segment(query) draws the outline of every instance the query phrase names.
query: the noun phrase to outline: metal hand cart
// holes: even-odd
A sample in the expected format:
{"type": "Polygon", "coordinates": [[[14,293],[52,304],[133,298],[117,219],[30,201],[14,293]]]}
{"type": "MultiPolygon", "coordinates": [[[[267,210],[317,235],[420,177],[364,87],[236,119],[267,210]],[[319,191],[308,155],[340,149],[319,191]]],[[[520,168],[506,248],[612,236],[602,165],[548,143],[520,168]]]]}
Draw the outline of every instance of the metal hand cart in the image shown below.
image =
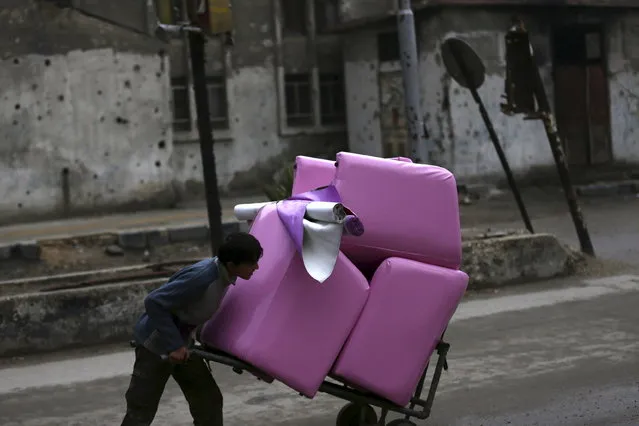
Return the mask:
{"type": "MultiPolygon", "coordinates": [[[[336,426],[417,426],[410,419],[427,419],[430,415],[440,378],[443,370],[448,370],[447,357],[450,345],[441,340],[435,349],[438,355],[437,361],[426,400],[421,399],[428,369],[428,364],[424,371],[409,406],[403,407],[369,393],[351,387],[335,378],[329,378],[336,382],[325,380],[318,391],[349,402],[338,412],[336,426]],[[404,418],[391,421],[386,424],[386,418],[389,413],[404,414],[404,418]],[[374,408],[379,408],[381,412],[379,419],[374,408]]],[[[256,368],[231,355],[212,349],[198,343],[191,348],[191,353],[202,358],[207,361],[225,365],[230,367],[238,374],[242,374],[245,370],[260,380],[270,384],[275,380],[256,368]]]]}

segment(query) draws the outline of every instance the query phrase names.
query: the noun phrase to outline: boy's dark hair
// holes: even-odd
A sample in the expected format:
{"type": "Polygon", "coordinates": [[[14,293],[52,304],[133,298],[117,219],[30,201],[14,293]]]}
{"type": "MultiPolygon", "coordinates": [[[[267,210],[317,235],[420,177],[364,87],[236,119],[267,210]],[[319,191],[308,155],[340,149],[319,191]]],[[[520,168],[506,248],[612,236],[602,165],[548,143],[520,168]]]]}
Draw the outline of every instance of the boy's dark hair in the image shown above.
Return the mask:
{"type": "Polygon", "coordinates": [[[223,264],[233,263],[234,264],[244,264],[257,263],[262,256],[263,250],[260,243],[253,235],[243,232],[238,232],[228,236],[223,244],[218,248],[218,259],[223,264]]]}

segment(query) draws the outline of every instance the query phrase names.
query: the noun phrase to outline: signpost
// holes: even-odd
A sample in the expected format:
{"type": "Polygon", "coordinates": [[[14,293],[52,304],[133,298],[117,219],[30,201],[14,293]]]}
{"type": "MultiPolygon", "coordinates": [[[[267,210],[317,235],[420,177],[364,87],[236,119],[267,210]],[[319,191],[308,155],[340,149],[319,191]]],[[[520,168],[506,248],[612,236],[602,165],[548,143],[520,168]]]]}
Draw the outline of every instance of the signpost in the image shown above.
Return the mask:
{"type": "Polygon", "coordinates": [[[582,252],[594,256],[595,252],[584,218],[577,200],[577,195],[572,185],[559,134],[546,92],[541,75],[534,59],[534,52],[529,40],[529,35],[522,22],[518,20],[506,35],[507,63],[506,94],[507,103],[502,105],[502,110],[506,115],[526,114],[528,119],[541,119],[546,133],[573,221],[580,243],[582,252]]]}
{"type": "Polygon", "coordinates": [[[163,40],[169,41],[171,37],[180,36],[186,32],[188,39],[197,117],[197,125],[200,142],[200,147],[208,216],[211,247],[212,255],[215,256],[223,238],[221,205],[219,195],[214,147],[214,139],[210,117],[210,110],[205,67],[205,45],[207,37],[223,35],[227,44],[232,42],[230,35],[232,28],[232,15],[229,0],[187,0],[187,22],[175,23],[166,19],[172,14],[166,12],[166,1],[158,0],[156,4],[156,9],[159,20],[155,35],[163,40]]]}
{"type": "Polygon", "coordinates": [[[442,44],[442,53],[443,61],[448,73],[459,85],[468,89],[477,105],[507,178],[509,185],[514,196],[524,223],[529,233],[535,233],[524,203],[511,170],[506,156],[500,144],[499,139],[482,100],[477,91],[483,84],[485,80],[485,68],[483,62],[472,48],[462,40],[455,38],[449,38],[442,44]]]}

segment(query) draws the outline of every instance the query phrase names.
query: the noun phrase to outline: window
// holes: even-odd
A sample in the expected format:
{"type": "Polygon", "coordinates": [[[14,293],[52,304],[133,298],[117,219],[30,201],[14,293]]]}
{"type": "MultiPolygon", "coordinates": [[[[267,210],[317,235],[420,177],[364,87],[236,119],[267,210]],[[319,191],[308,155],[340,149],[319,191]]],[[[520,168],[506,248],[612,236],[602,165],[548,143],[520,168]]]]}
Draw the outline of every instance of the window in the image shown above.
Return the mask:
{"type": "Polygon", "coordinates": [[[337,0],[314,0],[315,10],[315,18],[316,32],[320,34],[330,31],[330,29],[338,24],[338,14],[339,16],[337,0]]]}
{"type": "Polygon", "coordinates": [[[392,32],[388,33],[383,33],[378,35],[378,54],[380,62],[384,62],[399,61],[400,59],[399,38],[397,32],[392,32]]]}
{"type": "Polygon", "coordinates": [[[173,129],[178,132],[191,131],[191,117],[189,101],[189,86],[186,78],[174,78],[171,83],[172,87],[173,125],[173,129]]]}
{"type": "Polygon", "coordinates": [[[292,127],[296,127],[313,126],[314,122],[311,92],[311,80],[309,74],[289,74],[285,76],[285,90],[286,106],[287,124],[292,127]]]}
{"type": "Polygon", "coordinates": [[[340,75],[324,74],[320,76],[320,94],[321,116],[321,125],[328,125],[343,124],[345,121],[345,108],[344,85],[343,79],[340,75]]]}
{"type": "Polygon", "coordinates": [[[307,35],[307,15],[306,0],[281,0],[282,20],[282,27],[285,35],[307,35]]]}
{"type": "Polygon", "coordinates": [[[224,77],[207,77],[207,88],[209,104],[211,124],[214,130],[225,129],[229,129],[228,106],[226,88],[226,82],[224,77]]]}

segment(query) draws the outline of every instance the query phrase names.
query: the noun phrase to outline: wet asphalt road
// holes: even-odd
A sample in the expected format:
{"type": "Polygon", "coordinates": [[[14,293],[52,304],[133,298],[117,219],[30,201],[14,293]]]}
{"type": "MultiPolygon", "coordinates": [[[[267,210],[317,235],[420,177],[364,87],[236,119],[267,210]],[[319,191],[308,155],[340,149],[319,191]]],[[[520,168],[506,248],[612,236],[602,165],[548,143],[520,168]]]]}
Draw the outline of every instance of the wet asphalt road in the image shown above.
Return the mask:
{"type": "MultiPolygon", "coordinates": [[[[416,424],[425,425],[477,426],[482,425],[598,426],[639,425],[639,274],[606,277],[602,279],[571,279],[522,287],[491,294],[472,295],[461,305],[447,333],[447,339],[452,345],[449,357],[450,370],[444,373],[431,418],[416,424]]],[[[119,425],[124,408],[123,399],[132,360],[131,352],[122,348],[102,348],[0,364],[0,426],[58,426],[119,425]]],[[[326,426],[335,424],[335,416],[344,402],[322,394],[312,400],[306,400],[281,384],[266,385],[245,374],[238,377],[226,367],[216,366],[215,374],[225,395],[226,425],[326,426]]],[[[154,426],[191,425],[186,404],[175,384],[170,383],[154,426]]]]}

